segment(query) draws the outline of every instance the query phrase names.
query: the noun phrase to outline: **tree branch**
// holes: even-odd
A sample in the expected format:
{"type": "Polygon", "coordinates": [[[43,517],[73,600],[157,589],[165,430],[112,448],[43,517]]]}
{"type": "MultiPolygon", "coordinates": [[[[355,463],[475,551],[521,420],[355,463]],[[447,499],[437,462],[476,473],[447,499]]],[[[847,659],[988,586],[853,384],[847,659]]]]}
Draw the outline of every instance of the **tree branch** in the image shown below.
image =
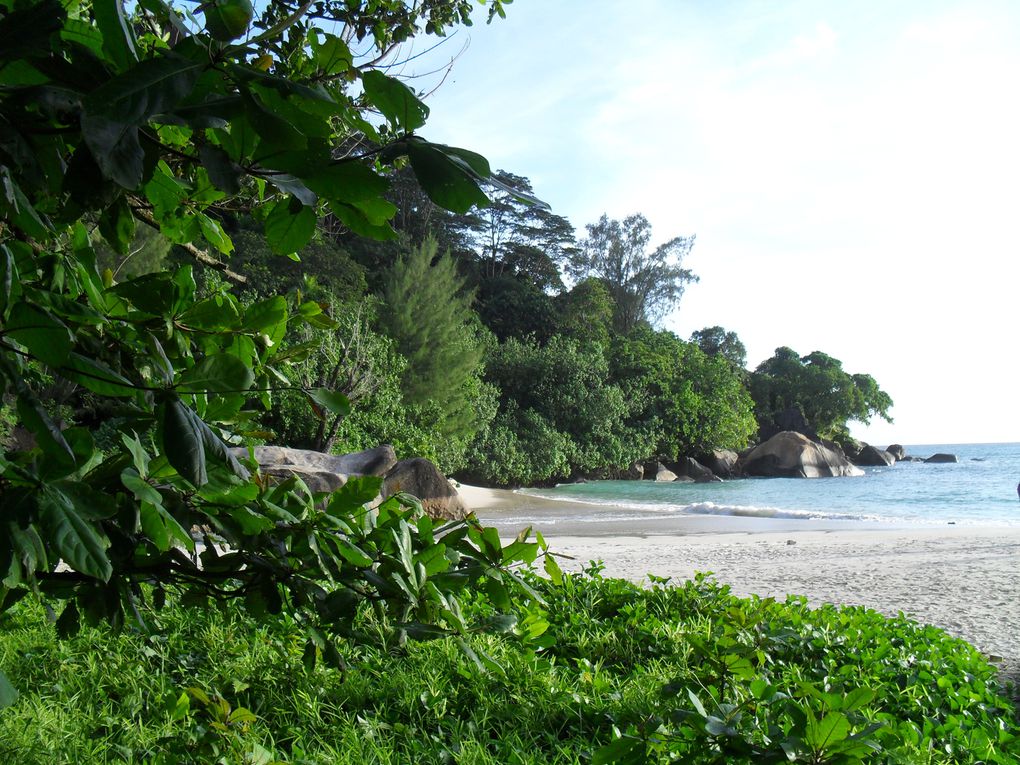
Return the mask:
{"type": "MultiPolygon", "coordinates": [[[[239,284],[246,284],[248,278],[231,270],[228,265],[218,260],[205,251],[190,243],[181,243],[177,245],[184,249],[202,264],[221,272],[226,278],[239,284]]],[[[151,213],[142,208],[132,205],[132,212],[137,219],[156,230],[160,231],[160,226],[151,213]]]]}

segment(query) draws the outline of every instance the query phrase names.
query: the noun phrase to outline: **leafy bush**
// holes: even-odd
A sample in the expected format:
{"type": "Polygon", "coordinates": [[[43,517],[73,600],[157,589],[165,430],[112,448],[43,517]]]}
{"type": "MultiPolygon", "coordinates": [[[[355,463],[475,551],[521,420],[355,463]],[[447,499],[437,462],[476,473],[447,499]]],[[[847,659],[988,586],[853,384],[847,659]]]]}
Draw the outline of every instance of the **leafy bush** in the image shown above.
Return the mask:
{"type": "Polygon", "coordinates": [[[490,350],[484,378],[501,392],[500,410],[490,429],[479,434],[468,460],[468,473],[486,482],[510,485],[530,484],[594,473],[620,466],[644,455],[646,447],[623,422],[629,408],[621,390],[610,382],[608,364],[602,349],[557,335],[542,345],[533,340],[510,339],[490,350]]]}
{"type": "MultiPolygon", "coordinates": [[[[547,605],[532,603],[501,622],[505,637],[468,633],[464,639],[473,661],[451,640],[396,645],[382,615],[364,603],[352,626],[362,637],[338,645],[342,667],[304,665],[308,655],[297,624],[285,615],[253,619],[234,606],[198,611],[173,602],[158,613],[146,614],[160,629],[152,635],[87,626],[73,639],[57,640],[41,607],[24,601],[0,620],[0,664],[24,691],[20,699],[0,715],[0,760],[23,763],[107,761],[170,763],[185,761],[342,763],[451,762],[490,763],[765,763],[1015,763],[1020,755],[1016,712],[1005,699],[993,670],[972,647],[933,628],[859,608],[810,608],[799,598],[781,602],[733,597],[725,587],[703,578],[673,587],[658,579],[650,589],[600,575],[596,564],[583,575],[561,575],[549,564],[550,579],[525,578],[547,605]]],[[[500,619],[490,603],[468,596],[463,603],[463,617],[477,624],[500,619]]]]}

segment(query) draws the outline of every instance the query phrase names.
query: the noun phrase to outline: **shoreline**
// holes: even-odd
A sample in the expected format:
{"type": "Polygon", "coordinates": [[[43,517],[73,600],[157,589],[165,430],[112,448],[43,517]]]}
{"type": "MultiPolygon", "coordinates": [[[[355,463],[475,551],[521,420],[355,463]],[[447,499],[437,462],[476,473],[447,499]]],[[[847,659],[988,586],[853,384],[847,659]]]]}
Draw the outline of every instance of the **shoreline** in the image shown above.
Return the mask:
{"type": "Polygon", "coordinates": [[[496,526],[509,539],[530,522],[544,537],[566,571],[581,571],[593,561],[603,561],[603,575],[647,583],[647,573],[682,581],[699,572],[713,572],[715,580],[730,586],[734,595],[785,598],[788,593],[806,596],[811,604],[861,605],[891,616],[901,613],[966,640],[990,657],[1002,657],[997,664],[1003,678],[1020,683],[1020,578],[1016,574],[1020,553],[1020,526],[917,525],[727,516],[666,516],[650,519],[595,521],[562,520],[542,524],[541,513],[564,509],[572,503],[517,494],[512,491],[462,485],[457,491],[484,524],[496,526]]]}

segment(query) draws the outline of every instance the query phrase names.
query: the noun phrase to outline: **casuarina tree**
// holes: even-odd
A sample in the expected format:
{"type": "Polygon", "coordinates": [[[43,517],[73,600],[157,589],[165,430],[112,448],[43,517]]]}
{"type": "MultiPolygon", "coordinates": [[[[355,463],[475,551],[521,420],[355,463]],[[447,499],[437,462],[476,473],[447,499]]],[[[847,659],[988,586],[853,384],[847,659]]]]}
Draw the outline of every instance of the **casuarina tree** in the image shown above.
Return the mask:
{"type": "Polygon", "coordinates": [[[576,280],[593,277],[605,282],[615,302],[614,322],[618,331],[626,334],[642,322],[654,324],[679,302],[687,285],[698,280],[697,276],[681,265],[694,244],[694,236],[674,238],[651,249],[652,226],[643,215],[634,214],[621,221],[611,220],[604,214],[597,223],[586,226],[587,236],[567,261],[567,271],[576,280]]]}

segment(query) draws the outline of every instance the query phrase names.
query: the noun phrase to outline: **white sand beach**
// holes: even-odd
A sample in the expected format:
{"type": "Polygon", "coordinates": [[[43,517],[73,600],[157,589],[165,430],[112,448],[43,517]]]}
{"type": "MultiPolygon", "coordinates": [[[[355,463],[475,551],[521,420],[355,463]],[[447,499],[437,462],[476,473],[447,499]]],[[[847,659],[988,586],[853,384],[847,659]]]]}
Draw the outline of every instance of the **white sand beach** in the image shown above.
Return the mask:
{"type": "MultiPolygon", "coordinates": [[[[901,611],[920,622],[932,624],[972,643],[989,656],[1001,657],[1003,674],[1017,681],[1020,670],[1020,527],[883,528],[879,525],[837,525],[808,521],[690,517],[629,524],[557,524],[544,529],[540,521],[535,524],[555,551],[572,559],[560,561],[565,569],[578,570],[594,559],[605,562],[605,574],[644,582],[647,573],[684,580],[699,572],[713,572],[717,580],[730,585],[736,594],[784,597],[790,593],[807,596],[812,603],[863,605],[892,616],[901,611]]],[[[501,515],[526,502],[533,509],[537,503],[512,492],[463,486],[458,491],[483,521],[500,525],[501,515]]],[[[515,530],[500,526],[508,536],[515,530]]],[[[563,504],[546,500],[552,506],[563,504]]]]}

